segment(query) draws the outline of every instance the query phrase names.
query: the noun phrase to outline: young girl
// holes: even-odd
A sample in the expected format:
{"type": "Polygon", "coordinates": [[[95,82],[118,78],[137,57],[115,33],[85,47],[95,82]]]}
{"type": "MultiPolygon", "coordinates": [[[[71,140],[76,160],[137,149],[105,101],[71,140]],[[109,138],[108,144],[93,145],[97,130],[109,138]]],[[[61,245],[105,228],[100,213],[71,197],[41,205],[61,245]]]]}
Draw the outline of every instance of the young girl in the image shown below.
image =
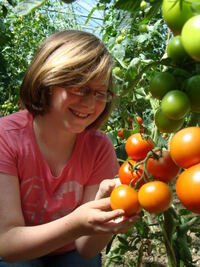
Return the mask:
{"type": "Polygon", "coordinates": [[[112,68],[111,57],[102,42],[92,34],[80,31],[69,30],[57,33],[47,38],[37,53],[26,73],[20,91],[20,95],[25,108],[24,110],[0,119],[0,263],[0,267],[14,266],[19,267],[23,266],[72,267],[101,266],[101,258],[99,254],[109,241],[114,233],[125,232],[139,217],[126,218],[122,210],[111,211],[109,195],[116,184],[116,179],[112,179],[118,172],[118,165],[112,143],[105,134],[98,129],[106,119],[111,109],[113,96],[111,78],[112,80],[112,68]]]}

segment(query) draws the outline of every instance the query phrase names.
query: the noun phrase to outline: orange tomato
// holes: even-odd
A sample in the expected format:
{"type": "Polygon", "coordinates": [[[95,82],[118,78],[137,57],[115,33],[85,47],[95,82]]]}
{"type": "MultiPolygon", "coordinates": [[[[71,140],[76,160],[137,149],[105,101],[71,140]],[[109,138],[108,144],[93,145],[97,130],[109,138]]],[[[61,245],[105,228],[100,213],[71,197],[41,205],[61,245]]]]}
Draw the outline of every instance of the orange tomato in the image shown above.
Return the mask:
{"type": "Polygon", "coordinates": [[[151,213],[158,213],[162,212],[166,210],[170,207],[172,199],[172,193],[168,185],[165,183],[161,181],[153,181],[145,184],[139,189],[138,196],[139,202],[142,208],[146,210],[151,213]]]}
{"type": "Polygon", "coordinates": [[[200,163],[200,127],[189,127],[181,130],[176,133],[171,139],[169,147],[171,156],[175,163],[179,166],[183,168],[188,168],[193,165],[200,163]]]}
{"type": "Polygon", "coordinates": [[[141,208],[138,199],[138,194],[136,190],[127,185],[120,185],[113,189],[113,190],[110,197],[111,205],[111,206],[113,210],[118,209],[122,209],[125,211],[125,215],[128,216],[130,216],[139,212],[141,208]]]}
{"type": "MultiPolygon", "coordinates": [[[[118,175],[120,180],[122,184],[126,184],[129,185],[131,181],[131,183],[132,188],[140,178],[142,176],[143,172],[143,166],[139,166],[137,170],[133,171],[132,168],[136,163],[136,162],[132,160],[128,160],[124,162],[120,167],[118,175]]],[[[146,182],[143,179],[137,183],[137,188],[139,188],[146,182]]]]}
{"type": "Polygon", "coordinates": [[[134,160],[143,160],[146,156],[149,151],[154,148],[154,146],[153,142],[150,138],[146,139],[144,139],[142,134],[138,133],[131,135],[127,140],[125,145],[125,149],[127,153],[127,155],[133,159],[134,160]]]}
{"type": "Polygon", "coordinates": [[[189,168],[181,173],[177,180],[176,185],[176,193],[180,201],[183,205],[185,207],[189,210],[195,213],[200,214],[200,163],[189,168]]]}

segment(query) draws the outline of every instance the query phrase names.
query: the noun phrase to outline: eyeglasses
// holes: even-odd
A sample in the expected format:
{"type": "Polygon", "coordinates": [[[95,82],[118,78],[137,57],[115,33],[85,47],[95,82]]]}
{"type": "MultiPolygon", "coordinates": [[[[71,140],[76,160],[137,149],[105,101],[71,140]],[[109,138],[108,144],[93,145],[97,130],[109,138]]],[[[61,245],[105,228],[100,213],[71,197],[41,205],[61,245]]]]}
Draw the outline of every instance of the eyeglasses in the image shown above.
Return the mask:
{"type": "Polygon", "coordinates": [[[68,88],[67,91],[68,92],[72,95],[78,96],[81,97],[86,97],[90,95],[93,95],[95,99],[95,100],[103,102],[111,102],[114,96],[114,94],[110,91],[105,92],[101,91],[90,90],[89,88],[85,87],[82,87],[78,88],[68,88]]]}

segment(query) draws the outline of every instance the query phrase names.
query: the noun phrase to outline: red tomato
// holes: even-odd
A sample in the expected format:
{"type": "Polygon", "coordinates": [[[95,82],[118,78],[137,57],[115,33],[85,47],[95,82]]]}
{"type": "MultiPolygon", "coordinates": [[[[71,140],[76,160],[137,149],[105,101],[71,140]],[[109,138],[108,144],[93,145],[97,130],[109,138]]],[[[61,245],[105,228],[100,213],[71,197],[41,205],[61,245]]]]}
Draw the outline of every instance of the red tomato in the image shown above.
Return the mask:
{"type": "MultiPolygon", "coordinates": [[[[138,167],[140,168],[134,171],[132,170],[132,166],[134,166],[136,162],[132,160],[126,160],[121,166],[119,170],[119,178],[122,184],[126,184],[129,185],[131,181],[131,186],[133,187],[142,175],[143,173],[143,167],[138,167]]],[[[146,182],[143,179],[137,183],[137,188],[139,188],[146,182]]]]}
{"type": "Polygon", "coordinates": [[[176,193],[179,199],[183,205],[184,206],[189,210],[195,213],[200,214],[200,163],[189,168],[181,173],[177,180],[176,185],[176,193]]]}
{"type": "Polygon", "coordinates": [[[139,189],[138,196],[139,202],[142,208],[146,210],[151,213],[158,213],[162,212],[166,210],[170,207],[172,199],[172,193],[169,187],[166,183],[159,181],[153,181],[145,184],[139,189]]]}
{"type": "Polygon", "coordinates": [[[122,127],[121,129],[118,133],[118,137],[122,139],[123,141],[124,137],[123,133],[124,129],[122,127]]]}
{"type": "Polygon", "coordinates": [[[176,133],[172,138],[170,142],[170,153],[172,158],[177,165],[183,168],[188,168],[193,165],[200,163],[200,127],[189,127],[181,130],[176,133]]]}
{"type": "Polygon", "coordinates": [[[138,133],[131,135],[127,140],[125,145],[125,149],[127,153],[127,155],[133,159],[134,160],[143,160],[146,156],[149,151],[154,148],[154,146],[153,142],[150,138],[146,139],[144,139],[142,135],[139,133],[138,133]]]}
{"type": "MultiPolygon", "coordinates": [[[[148,173],[152,175],[156,180],[159,180],[168,183],[175,179],[177,176],[180,169],[174,162],[171,157],[169,151],[162,150],[162,157],[158,158],[159,159],[153,158],[149,158],[147,161],[146,170],[147,168],[148,173]]],[[[159,152],[155,153],[159,155],[159,152]]]]}
{"type": "Polygon", "coordinates": [[[110,197],[111,205],[111,206],[113,210],[118,209],[123,209],[125,212],[126,216],[130,216],[139,212],[141,208],[138,199],[138,194],[136,190],[127,185],[120,185],[113,189],[113,190],[110,197]]]}

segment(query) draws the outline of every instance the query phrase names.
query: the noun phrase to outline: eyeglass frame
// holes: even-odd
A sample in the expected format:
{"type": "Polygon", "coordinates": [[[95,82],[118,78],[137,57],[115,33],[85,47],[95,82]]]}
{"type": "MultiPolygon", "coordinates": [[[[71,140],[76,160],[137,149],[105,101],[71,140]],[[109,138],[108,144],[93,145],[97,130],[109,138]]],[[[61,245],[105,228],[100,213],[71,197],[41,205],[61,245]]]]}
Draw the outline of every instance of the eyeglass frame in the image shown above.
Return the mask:
{"type": "Polygon", "coordinates": [[[72,95],[82,97],[86,97],[90,95],[93,95],[95,99],[96,100],[102,102],[108,103],[111,102],[114,97],[114,93],[112,91],[108,90],[107,90],[105,94],[101,93],[98,91],[92,90],[90,89],[86,86],[82,87],[74,88],[67,88],[66,90],[72,95]],[[100,97],[105,97],[104,99],[100,97]]]}

